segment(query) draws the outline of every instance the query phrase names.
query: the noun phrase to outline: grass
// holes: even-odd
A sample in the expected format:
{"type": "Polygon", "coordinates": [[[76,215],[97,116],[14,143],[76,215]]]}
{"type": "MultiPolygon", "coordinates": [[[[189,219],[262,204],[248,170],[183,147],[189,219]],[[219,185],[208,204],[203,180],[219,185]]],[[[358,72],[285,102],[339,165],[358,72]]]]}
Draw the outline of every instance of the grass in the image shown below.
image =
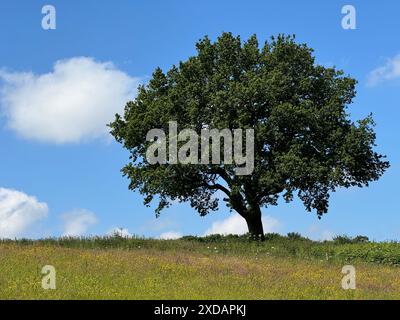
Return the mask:
{"type": "Polygon", "coordinates": [[[225,237],[213,236],[205,238],[188,237],[178,240],[162,240],[114,237],[71,239],[48,239],[36,241],[25,240],[0,242],[0,299],[7,299],[400,299],[400,243],[373,243],[346,238],[341,238],[328,242],[316,242],[293,235],[289,237],[268,234],[265,242],[252,242],[244,237],[225,237]],[[345,263],[356,266],[357,290],[345,290],[341,289],[342,267],[345,263]],[[57,290],[44,290],[41,286],[41,268],[45,265],[54,265],[57,273],[57,290]]]}

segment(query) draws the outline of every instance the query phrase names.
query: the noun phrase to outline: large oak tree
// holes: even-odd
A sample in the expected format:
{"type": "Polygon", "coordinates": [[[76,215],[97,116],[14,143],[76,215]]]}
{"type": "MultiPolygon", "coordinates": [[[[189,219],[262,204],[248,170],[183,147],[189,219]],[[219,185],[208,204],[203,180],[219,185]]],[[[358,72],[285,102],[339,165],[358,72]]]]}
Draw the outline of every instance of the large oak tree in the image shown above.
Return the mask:
{"type": "Polygon", "coordinates": [[[127,103],[124,115],[116,115],[115,121],[110,124],[111,133],[131,154],[130,162],[121,170],[130,180],[129,189],[138,189],[145,197],[145,205],[149,204],[155,196],[160,200],[156,211],[157,215],[173,201],[188,201],[202,216],[218,208],[217,191],[224,194],[224,200],[229,207],[239,213],[246,220],[250,234],[263,238],[261,208],[276,205],[280,196],[290,202],[296,193],[308,211],[315,210],[319,218],[328,211],[329,194],[340,187],[365,186],[380,177],[389,166],[384,157],[373,150],[375,143],[374,124],[371,115],[359,121],[352,121],[347,111],[356,93],[355,89],[356,81],[341,71],[316,64],[312,49],[304,44],[298,44],[293,36],[280,36],[270,39],[261,48],[255,35],[245,42],[229,33],[224,33],[213,43],[207,36],[196,44],[197,54],[173,67],[165,73],[158,67],[147,85],[140,86],[136,99],[127,103]],[[255,169],[251,175],[243,176],[235,175],[234,165],[149,164],[145,156],[149,143],[146,139],[147,131],[156,128],[163,129],[168,134],[168,121],[176,121],[181,129],[191,128],[200,134],[202,128],[229,129],[255,129],[255,169]]]}

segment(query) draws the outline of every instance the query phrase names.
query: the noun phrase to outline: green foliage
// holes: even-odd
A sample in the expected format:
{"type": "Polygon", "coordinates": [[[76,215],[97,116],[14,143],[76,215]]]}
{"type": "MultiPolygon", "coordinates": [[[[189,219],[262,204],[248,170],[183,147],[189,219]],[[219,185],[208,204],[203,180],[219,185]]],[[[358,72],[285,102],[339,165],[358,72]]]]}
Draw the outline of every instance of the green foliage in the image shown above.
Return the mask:
{"type": "Polygon", "coordinates": [[[365,236],[357,235],[359,236],[356,236],[353,240],[354,243],[365,243],[369,242],[369,238],[365,236]]]}
{"type": "Polygon", "coordinates": [[[287,234],[288,239],[292,240],[296,240],[305,239],[301,236],[302,235],[296,232],[291,232],[287,234]]]}
{"type": "Polygon", "coordinates": [[[284,237],[278,233],[268,233],[266,234],[265,235],[265,240],[267,241],[271,241],[276,240],[274,241],[281,239],[285,238],[284,237]]]}
{"type": "Polygon", "coordinates": [[[349,237],[345,235],[337,235],[339,236],[335,236],[333,239],[334,242],[339,244],[343,244],[352,243],[352,239],[349,237]]]}
{"type": "Polygon", "coordinates": [[[365,243],[369,242],[369,238],[368,237],[359,235],[353,238],[349,237],[345,235],[340,235],[333,238],[334,243],[342,244],[355,243],[365,243]]]}
{"type": "Polygon", "coordinates": [[[260,46],[255,34],[245,42],[229,33],[224,33],[213,43],[207,36],[196,44],[197,54],[164,72],[158,67],[148,84],[140,87],[136,100],[126,103],[124,115],[116,115],[115,121],[110,124],[111,134],[130,152],[131,160],[121,171],[130,180],[129,189],[140,191],[144,196],[146,206],[158,195],[157,215],[173,201],[188,201],[202,216],[218,208],[218,200],[213,195],[218,191],[223,193],[228,207],[235,210],[247,220],[250,232],[254,235],[264,234],[261,223],[261,208],[277,204],[279,197],[291,202],[296,193],[308,211],[315,210],[319,218],[328,210],[330,193],[340,187],[365,186],[379,178],[389,166],[384,157],[373,150],[375,143],[374,123],[371,116],[355,122],[351,121],[347,109],[355,96],[356,80],[333,68],[329,68],[316,64],[312,49],[305,44],[297,44],[294,37],[281,35],[260,46]],[[235,165],[177,165],[163,164],[149,165],[145,156],[149,143],[145,138],[149,130],[158,128],[169,134],[168,121],[177,121],[180,130],[188,128],[194,130],[200,135],[202,129],[255,129],[255,170],[251,176],[235,176],[234,171],[235,165]]]}

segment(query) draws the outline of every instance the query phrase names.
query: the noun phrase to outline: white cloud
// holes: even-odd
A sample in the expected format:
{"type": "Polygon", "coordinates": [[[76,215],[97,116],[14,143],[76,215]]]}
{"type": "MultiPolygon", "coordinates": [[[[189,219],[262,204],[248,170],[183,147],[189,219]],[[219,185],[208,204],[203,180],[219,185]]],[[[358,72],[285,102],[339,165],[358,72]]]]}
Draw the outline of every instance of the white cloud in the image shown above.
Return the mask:
{"type": "Polygon", "coordinates": [[[326,240],[328,241],[332,240],[335,236],[336,235],[332,232],[328,230],[324,230],[321,235],[321,239],[322,241],[326,240]]]}
{"type": "Polygon", "coordinates": [[[125,238],[132,237],[132,235],[129,231],[129,230],[125,228],[121,228],[117,227],[112,229],[106,235],[113,236],[117,235],[125,238]]]}
{"type": "Polygon", "coordinates": [[[19,191],[2,188],[0,188],[0,238],[13,238],[22,236],[26,230],[36,222],[46,217],[48,213],[48,207],[46,203],[40,202],[35,198],[19,191]]]}
{"type": "Polygon", "coordinates": [[[113,121],[115,113],[123,112],[124,104],[135,97],[139,80],[131,77],[119,70],[110,62],[102,63],[86,57],[77,57],[69,59],[57,61],[52,72],[38,75],[28,72],[18,72],[12,73],[0,70],[0,79],[4,83],[0,92],[1,109],[3,114],[6,118],[8,127],[24,138],[60,144],[65,143],[75,143],[107,136],[108,129],[105,125],[113,121]]]}
{"type": "MultiPolygon", "coordinates": [[[[248,232],[248,228],[245,220],[238,214],[234,214],[225,219],[214,222],[210,228],[206,231],[204,235],[219,234],[225,235],[230,234],[236,234],[240,235],[244,234],[248,232]]],[[[266,233],[276,232],[276,229],[279,225],[279,221],[269,216],[264,216],[262,219],[265,234],[266,233]]]]}
{"type": "Polygon", "coordinates": [[[400,54],[392,58],[388,59],[387,58],[386,64],[382,66],[377,68],[371,72],[370,73],[368,77],[368,85],[370,86],[374,86],[382,82],[387,81],[394,80],[400,78],[400,54]]]}
{"type": "Polygon", "coordinates": [[[310,226],[307,231],[306,234],[307,237],[313,240],[320,241],[325,241],[325,240],[329,241],[333,239],[335,235],[334,233],[329,230],[324,229],[320,226],[316,224],[314,224],[310,226]]]}
{"type": "Polygon", "coordinates": [[[62,216],[62,218],[64,221],[64,229],[63,236],[77,237],[85,235],[89,227],[97,223],[97,219],[94,213],[83,209],[78,209],[80,210],[75,210],[67,213],[62,216]]]}
{"type": "Polygon", "coordinates": [[[159,239],[165,240],[169,240],[178,239],[182,237],[182,235],[180,233],[172,231],[168,232],[166,232],[162,233],[159,237],[159,239]]]}

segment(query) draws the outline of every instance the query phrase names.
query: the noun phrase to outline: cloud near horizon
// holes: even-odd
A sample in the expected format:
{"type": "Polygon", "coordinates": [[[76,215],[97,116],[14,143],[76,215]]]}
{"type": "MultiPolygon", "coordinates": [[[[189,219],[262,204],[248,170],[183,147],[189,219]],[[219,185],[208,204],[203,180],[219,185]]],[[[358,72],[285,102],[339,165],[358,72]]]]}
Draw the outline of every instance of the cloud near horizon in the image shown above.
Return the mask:
{"type": "Polygon", "coordinates": [[[36,198],[19,191],[5,188],[0,188],[0,238],[16,238],[24,236],[29,228],[37,222],[47,217],[49,209],[47,204],[43,202],[39,202],[36,198]]]}
{"type": "Polygon", "coordinates": [[[105,137],[109,134],[106,125],[114,119],[114,115],[123,111],[126,102],[135,98],[139,82],[139,78],[134,78],[119,70],[110,62],[98,62],[89,57],[76,57],[55,62],[52,72],[37,75],[30,72],[8,72],[0,69],[0,112],[6,119],[7,127],[24,138],[42,142],[59,144],[70,143],[76,143],[105,137]]]}
{"type": "Polygon", "coordinates": [[[94,213],[84,209],[77,209],[79,210],[74,210],[64,214],[62,218],[64,222],[64,228],[63,237],[76,237],[83,236],[87,234],[89,228],[97,223],[97,218],[94,213]]]}
{"type": "Polygon", "coordinates": [[[182,234],[178,232],[170,231],[169,232],[165,232],[160,235],[159,238],[159,239],[164,240],[173,240],[178,239],[182,237],[182,234]]]}
{"type": "MultiPolygon", "coordinates": [[[[246,223],[244,219],[238,214],[233,214],[225,219],[214,222],[210,228],[205,232],[204,236],[215,234],[219,234],[223,235],[234,234],[240,235],[248,233],[248,228],[246,223]]],[[[280,224],[278,220],[272,217],[268,216],[263,216],[262,219],[264,229],[264,233],[276,232],[280,224]]]]}

